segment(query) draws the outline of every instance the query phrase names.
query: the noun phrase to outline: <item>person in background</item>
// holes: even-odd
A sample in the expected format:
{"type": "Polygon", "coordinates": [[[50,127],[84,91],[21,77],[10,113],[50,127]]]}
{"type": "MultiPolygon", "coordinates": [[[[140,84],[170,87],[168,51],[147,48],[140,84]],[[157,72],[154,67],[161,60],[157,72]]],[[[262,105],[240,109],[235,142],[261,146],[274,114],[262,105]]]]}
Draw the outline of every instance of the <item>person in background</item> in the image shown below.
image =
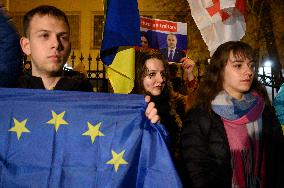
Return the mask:
{"type": "Polygon", "coordinates": [[[185,106],[186,111],[190,110],[192,107],[195,100],[197,94],[197,90],[199,86],[199,82],[198,80],[193,73],[194,68],[195,66],[195,62],[191,59],[187,57],[181,59],[182,65],[183,70],[185,71],[185,75],[186,101],[186,108],[185,106]]]}
{"type": "Polygon", "coordinates": [[[148,36],[146,32],[144,31],[142,31],[140,32],[141,36],[141,45],[139,46],[135,46],[135,52],[137,52],[136,55],[138,52],[153,51],[156,49],[151,49],[149,46],[150,41],[148,36]]]}
{"type": "Polygon", "coordinates": [[[171,33],[170,32],[167,36],[167,48],[160,49],[161,53],[163,54],[165,59],[169,62],[180,62],[182,58],[183,58],[187,55],[183,51],[177,48],[177,38],[175,34],[171,33]]]}
{"type": "Polygon", "coordinates": [[[161,123],[165,125],[168,130],[174,134],[178,133],[181,126],[181,121],[178,115],[175,110],[175,106],[171,100],[172,88],[171,84],[169,80],[168,71],[168,66],[161,53],[157,51],[148,51],[146,52],[140,52],[137,57],[135,65],[135,78],[134,87],[131,93],[148,95],[151,96],[151,101],[155,102],[158,113],[161,118],[161,123]],[[167,122],[166,119],[171,119],[167,122]]]}
{"type": "Polygon", "coordinates": [[[146,32],[141,32],[141,50],[144,51],[142,50],[147,50],[149,47],[149,40],[147,35],[146,32]]]}
{"type": "Polygon", "coordinates": [[[18,83],[18,79],[22,72],[22,61],[23,57],[20,45],[19,44],[19,39],[20,37],[17,32],[13,24],[11,23],[9,18],[4,10],[4,7],[0,4],[0,58],[0,87],[16,87],[18,83]]]}
{"type": "Polygon", "coordinates": [[[249,188],[266,187],[284,187],[284,161],[283,163],[284,153],[283,136],[279,122],[271,105],[266,90],[257,79],[255,72],[254,57],[253,49],[248,44],[238,41],[230,41],[219,46],[213,55],[204,78],[199,87],[197,93],[196,103],[193,109],[189,111],[187,118],[183,125],[182,136],[182,151],[185,164],[187,171],[187,176],[189,187],[195,188],[216,187],[220,188],[237,187],[249,188]]]}
{"type": "Polygon", "coordinates": [[[173,89],[176,92],[180,93],[185,94],[183,87],[183,82],[182,77],[179,73],[179,66],[175,63],[171,63],[173,64],[169,64],[169,76],[172,83],[173,89]]]}
{"type": "MultiPolygon", "coordinates": [[[[189,58],[185,57],[180,60],[181,63],[173,63],[169,64],[169,69],[170,79],[172,83],[174,94],[173,96],[177,102],[176,103],[180,102],[181,97],[183,101],[187,101],[185,105],[184,103],[185,108],[183,109],[181,108],[177,109],[178,113],[181,114],[185,114],[185,111],[188,111],[192,106],[196,96],[196,92],[199,85],[198,79],[197,79],[193,73],[194,68],[195,66],[195,62],[189,58]],[[183,112],[178,112],[181,110],[186,110],[183,112]]],[[[184,115],[181,115],[181,118],[184,119],[184,115]]]]}
{"type": "Polygon", "coordinates": [[[173,93],[172,87],[169,79],[168,68],[168,64],[161,53],[158,51],[149,51],[145,52],[140,52],[137,56],[135,67],[135,85],[132,94],[142,94],[151,96],[151,101],[154,102],[160,117],[160,122],[165,126],[169,133],[169,144],[173,157],[176,167],[180,175],[182,176],[183,171],[180,155],[180,133],[182,122],[180,117],[176,110],[180,108],[184,108],[184,106],[177,106],[172,97],[173,93]]]}

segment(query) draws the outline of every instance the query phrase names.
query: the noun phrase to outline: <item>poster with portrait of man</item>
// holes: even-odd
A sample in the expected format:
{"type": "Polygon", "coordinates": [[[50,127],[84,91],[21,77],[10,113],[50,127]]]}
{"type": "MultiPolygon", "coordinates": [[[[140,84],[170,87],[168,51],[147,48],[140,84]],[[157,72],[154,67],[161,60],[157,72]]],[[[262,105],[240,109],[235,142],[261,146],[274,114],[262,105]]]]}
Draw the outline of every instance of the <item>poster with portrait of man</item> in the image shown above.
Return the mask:
{"type": "Polygon", "coordinates": [[[186,56],[187,44],[187,23],[177,22],[168,21],[168,20],[153,19],[145,17],[140,17],[141,42],[142,48],[150,48],[159,49],[166,59],[170,62],[180,62],[180,59],[186,56]]]}

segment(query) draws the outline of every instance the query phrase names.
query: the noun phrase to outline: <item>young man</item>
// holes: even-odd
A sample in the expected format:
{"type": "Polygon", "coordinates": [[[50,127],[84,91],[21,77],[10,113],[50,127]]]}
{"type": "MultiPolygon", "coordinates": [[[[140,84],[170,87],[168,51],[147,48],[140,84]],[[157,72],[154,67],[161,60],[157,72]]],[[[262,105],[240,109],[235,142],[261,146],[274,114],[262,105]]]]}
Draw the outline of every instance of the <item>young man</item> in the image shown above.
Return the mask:
{"type": "MultiPolygon", "coordinates": [[[[20,80],[20,87],[36,89],[80,91],[93,91],[91,84],[86,80],[81,80],[64,77],[63,72],[63,67],[67,60],[70,53],[71,46],[70,39],[70,27],[65,13],[55,7],[44,5],[35,8],[26,13],[23,23],[25,36],[21,38],[20,43],[24,53],[31,56],[32,70],[32,75],[25,75],[20,80]]],[[[157,114],[157,110],[154,103],[150,101],[150,97],[146,96],[144,101],[149,102],[145,114],[152,123],[158,122],[160,118],[157,114]]]]}
{"type": "Polygon", "coordinates": [[[70,37],[70,27],[65,13],[55,7],[45,5],[34,8],[25,14],[23,23],[24,33],[24,37],[21,38],[20,42],[23,52],[27,55],[31,57],[32,71],[32,75],[24,75],[20,80],[20,87],[37,89],[60,90],[93,91],[91,84],[86,80],[73,79],[68,77],[64,77],[63,72],[63,67],[69,56],[71,48],[70,37]]]}

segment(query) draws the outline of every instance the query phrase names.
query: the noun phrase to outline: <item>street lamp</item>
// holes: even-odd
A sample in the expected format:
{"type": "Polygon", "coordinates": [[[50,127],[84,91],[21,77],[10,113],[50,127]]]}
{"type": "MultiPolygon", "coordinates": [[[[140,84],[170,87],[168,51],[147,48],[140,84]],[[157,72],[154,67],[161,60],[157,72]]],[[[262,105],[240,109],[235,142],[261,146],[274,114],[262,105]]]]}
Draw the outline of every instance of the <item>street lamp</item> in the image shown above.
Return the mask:
{"type": "Polygon", "coordinates": [[[270,75],[271,77],[271,68],[273,64],[272,60],[271,60],[267,58],[267,60],[266,58],[263,62],[262,73],[262,75],[266,76],[264,75],[270,75]]]}

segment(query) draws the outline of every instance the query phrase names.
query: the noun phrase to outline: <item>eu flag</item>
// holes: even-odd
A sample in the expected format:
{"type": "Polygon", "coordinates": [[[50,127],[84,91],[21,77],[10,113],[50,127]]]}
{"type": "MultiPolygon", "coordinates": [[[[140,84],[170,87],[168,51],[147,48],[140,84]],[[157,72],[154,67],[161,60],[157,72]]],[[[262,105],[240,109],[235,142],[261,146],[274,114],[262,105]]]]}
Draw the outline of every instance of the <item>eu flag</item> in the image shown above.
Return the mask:
{"type": "Polygon", "coordinates": [[[166,143],[167,134],[162,125],[152,125],[144,115],[146,106],[143,95],[126,95],[57,91],[34,90],[28,89],[9,89],[1,88],[0,94],[0,187],[101,187],[181,187],[180,180],[173,165],[166,143]]]}

